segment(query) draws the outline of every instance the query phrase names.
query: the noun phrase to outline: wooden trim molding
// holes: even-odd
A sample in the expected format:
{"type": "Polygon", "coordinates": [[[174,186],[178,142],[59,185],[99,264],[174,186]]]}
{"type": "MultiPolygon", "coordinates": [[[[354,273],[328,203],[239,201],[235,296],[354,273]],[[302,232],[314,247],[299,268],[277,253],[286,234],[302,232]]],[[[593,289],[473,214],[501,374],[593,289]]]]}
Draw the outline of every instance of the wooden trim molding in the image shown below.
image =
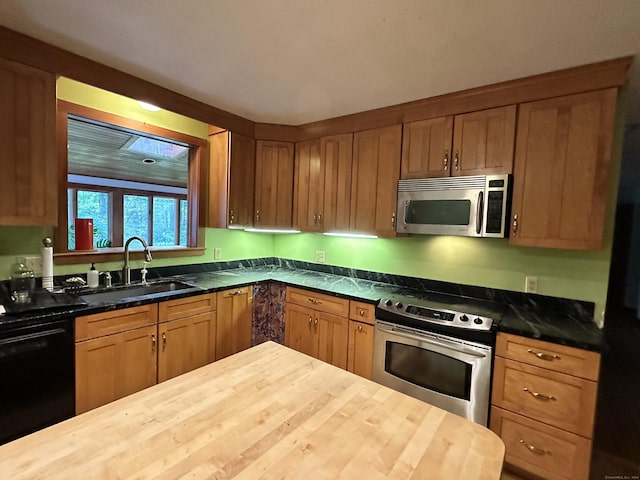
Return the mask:
{"type": "Polygon", "coordinates": [[[44,42],[5,27],[0,26],[0,56],[32,66],[138,100],[142,100],[166,109],[206,123],[215,125],[253,137],[254,123],[247,119],[180,94],[150,82],[44,42]]]}
{"type": "Polygon", "coordinates": [[[192,146],[189,162],[189,186],[187,198],[190,205],[188,243],[190,247],[173,247],[152,249],[154,257],[161,258],[203,255],[205,250],[205,233],[207,186],[207,164],[209,144],[203,139],[131,119],[58,99],[56,128],[57,136],[56,142],[58,162],[58,225],[54,230],[54,242],[58,250],[54,257],[55,265],[97,262],[116,261],[122,259],[123,246],[93,251],[68,251],[67,210],[68,167],[67,162],[67,120],[69,113],[160,137],[172,139],[192,146]]]}
{"type": "Polygon", "coordinates": [[[633,58],[629,56],[541,74],[391,106],[295,126],[263,123],[257,123],[245,118],[203,103],[147,81],[4,27],[0,26],[0,56],[61,75],[132,98],[147,101],[166,109],[211,124],[209,135],[224,130],[229,130],[255,139],[278,141],[299,142],[337,134],[350,133],[443,116],[451,115],[613,87],[620,87],[626,82],[628,70],[633,58]]]}

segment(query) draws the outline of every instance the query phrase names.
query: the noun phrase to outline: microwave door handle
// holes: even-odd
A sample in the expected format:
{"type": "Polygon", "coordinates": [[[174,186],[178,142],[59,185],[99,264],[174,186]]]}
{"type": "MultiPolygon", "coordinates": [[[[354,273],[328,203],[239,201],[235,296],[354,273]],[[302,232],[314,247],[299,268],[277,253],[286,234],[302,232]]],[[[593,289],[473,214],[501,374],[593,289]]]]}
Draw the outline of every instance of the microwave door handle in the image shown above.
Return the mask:
{"type": "Polygon", "coordinates": [[[403,220],[403,224],[406,225],[407,225],[407,220],[406,222],[407,217],[407,213],[409,205],[409,201],[405,201],[404,205],[403,220]]]}
{"type": "Polygon", "coordinates": [[[480,236],[482,229],[482,224],[484,204],[484,192],[480,191],[478,195],[477,209],[476,214],[476,233],[480,236]]]}

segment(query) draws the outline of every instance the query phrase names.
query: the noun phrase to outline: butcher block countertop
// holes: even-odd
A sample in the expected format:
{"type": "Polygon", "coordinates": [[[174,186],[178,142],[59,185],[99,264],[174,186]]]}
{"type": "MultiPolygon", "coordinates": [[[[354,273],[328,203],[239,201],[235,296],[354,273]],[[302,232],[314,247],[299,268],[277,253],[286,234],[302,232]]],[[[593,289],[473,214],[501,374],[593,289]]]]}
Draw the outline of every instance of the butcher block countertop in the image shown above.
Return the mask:
{"type": "Polygon", "coordinates": [[[2,478],[21,479],[279,479],[466,479],[500,479],[505,446],[496,435],[485,428],[437,408],[272,342],[268,342],[40,431],[0,447],[0,470],[2,478]]]}

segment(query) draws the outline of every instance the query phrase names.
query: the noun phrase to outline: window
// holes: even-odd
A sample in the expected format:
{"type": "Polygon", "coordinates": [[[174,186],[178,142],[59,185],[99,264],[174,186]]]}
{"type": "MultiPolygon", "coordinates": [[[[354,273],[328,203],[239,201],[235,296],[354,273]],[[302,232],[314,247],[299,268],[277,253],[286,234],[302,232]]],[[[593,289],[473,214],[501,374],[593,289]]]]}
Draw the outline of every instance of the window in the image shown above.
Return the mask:
{"type": "Polygon", "coordinates": [[[59,100],[59,121],[67,126],[63,138],[58,131],[59,138],[67,147],[60,161],[67,173],[66,195],[59,197],[66,200],[60,207],[66,226],[55,231],[57,252],[73,251],[75,247],[74,218],[92,218],[94,226],[94,248],[108,253],[121,248],[130,236],[139,236],[156,249],[171,249],[201,246],[204,242],[198,235],[197,215],[200,186],[200,156],[207,144],[204,140],[141,123],[59,100]]]}

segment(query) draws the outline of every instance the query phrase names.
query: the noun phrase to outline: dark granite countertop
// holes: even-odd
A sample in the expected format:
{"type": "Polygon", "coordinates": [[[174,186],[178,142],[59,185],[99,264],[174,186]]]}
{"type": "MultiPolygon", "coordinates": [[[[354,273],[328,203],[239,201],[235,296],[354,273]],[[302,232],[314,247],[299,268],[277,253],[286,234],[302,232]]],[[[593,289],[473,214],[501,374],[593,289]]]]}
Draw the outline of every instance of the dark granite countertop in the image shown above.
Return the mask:
{"type": "Polygon", "coordinates": [[[216,291],[268,281],[273,281],[374,304],[381,298],[400,296],[413,296],[418,297],[427,292],[439,292],[489,300],[505,304],[507,308],[504,316],[497,326],[497,330],[589,350],[600,351],[603,345],[603,333],[593,321],[593,304],[583,302],[475,287],[469,287],[408,277],[402,277],[323,266],[327,271],[315,270],[316,265],[267,258],[265,262],[244,261],[233,264],[210,264],[227,269],[182,273],[169,269],[156,269],[156,280],[171,279],[189,284],[192,288],[138,297],[124,298],[117,301],[81,306],[53,312],[38,312],[0,316],[0,329],[17,322],[36,323],[43,320],[83,315],[216,291]]]}

